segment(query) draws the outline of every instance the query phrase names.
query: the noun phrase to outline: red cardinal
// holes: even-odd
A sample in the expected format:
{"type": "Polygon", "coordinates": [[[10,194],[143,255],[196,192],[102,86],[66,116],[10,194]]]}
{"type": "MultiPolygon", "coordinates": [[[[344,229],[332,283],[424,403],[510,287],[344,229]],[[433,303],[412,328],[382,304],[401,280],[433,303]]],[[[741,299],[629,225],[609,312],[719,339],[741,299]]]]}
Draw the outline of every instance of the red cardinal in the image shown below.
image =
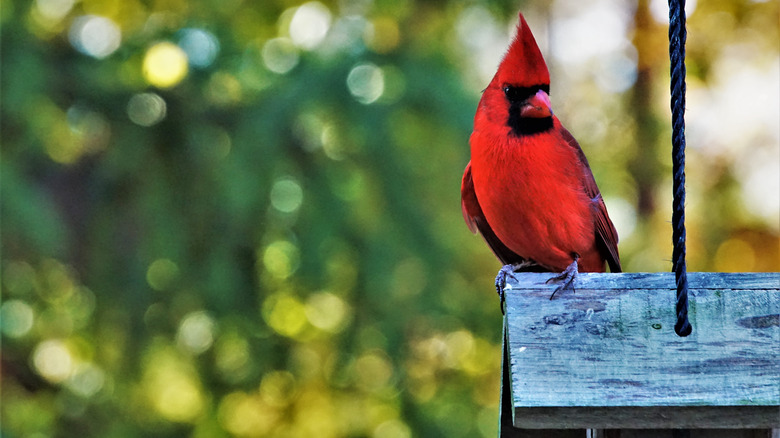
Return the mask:
{"type": "Polygon", "coordinates": [[[563,282],[555,292],[571,285],[578,272],[605,272],[605,261],[613,272],[621,272],[617,245],[618,237],[585,156],[577,142],[553,113],[549,96],[549,74],[546,64],[524,17],[520,14],[516,35],[491,82],[484,91],[476,112],[473,132],[470,138],[471,160],[464,172],[461,191],[463,215],[471,231],[480,233],[504,266],[496,277],[496,286],[502,299],[506,276],[521,270],[563,273],[550,279],[563,282]]]}

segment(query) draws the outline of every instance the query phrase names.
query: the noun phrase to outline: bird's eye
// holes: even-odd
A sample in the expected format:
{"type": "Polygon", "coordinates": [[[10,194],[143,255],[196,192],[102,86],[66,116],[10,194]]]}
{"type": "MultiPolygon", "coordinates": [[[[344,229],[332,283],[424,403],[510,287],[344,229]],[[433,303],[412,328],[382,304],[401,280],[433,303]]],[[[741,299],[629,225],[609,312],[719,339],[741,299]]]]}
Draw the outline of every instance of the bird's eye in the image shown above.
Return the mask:
{"type": "Polygon", "coordinates": [[[509,101],[515,101],[517,97],[515,91],[514,93],[515,88],[513,87],[507,86],[503,86],[503,91],[506,97],[509,101]]]}
{"type": "Polygon", "coordinates": [[[504,85],[502,89],[507,99],[512,103],[519,103],[524,101],[535,95],[540,90],[542,90],[549,94],[549,85],[545,84],[541,84],[528,87],[521,87],[509,85],[504,85]]]}
{"type": "Polygon", "coordinates": [[[531,87],[519,87],[508,85],[503,86],[503,91],[507,99],[508,100],[513,103],[522,102],[530,97],[537,91],[531,87]]]}

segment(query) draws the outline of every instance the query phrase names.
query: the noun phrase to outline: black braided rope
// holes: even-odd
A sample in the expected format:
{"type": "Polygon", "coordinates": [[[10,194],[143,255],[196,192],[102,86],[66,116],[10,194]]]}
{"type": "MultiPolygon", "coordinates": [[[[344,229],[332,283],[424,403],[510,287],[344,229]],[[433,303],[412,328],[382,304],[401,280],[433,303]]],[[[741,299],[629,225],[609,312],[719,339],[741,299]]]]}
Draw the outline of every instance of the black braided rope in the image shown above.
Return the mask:
{"type": "Polygon", "coordinates": [[[672,217],[673,233],[673,254],[672,258],[677,290],[677,298],[676,307],[677,321],[675,325],[675,332],[682,337],[687,336],[693,331],[688,319],[688,286],[686,264],[686,238],[684,205],[685,207],[685,122],[684,118],[686,85],[685,80],[686,75],[685,58],[686,27],[685,0],[669,0],[669,45],[671,81],[670,85],[671,97],[672,125],[673,183],[673,213],[672,217]]]}

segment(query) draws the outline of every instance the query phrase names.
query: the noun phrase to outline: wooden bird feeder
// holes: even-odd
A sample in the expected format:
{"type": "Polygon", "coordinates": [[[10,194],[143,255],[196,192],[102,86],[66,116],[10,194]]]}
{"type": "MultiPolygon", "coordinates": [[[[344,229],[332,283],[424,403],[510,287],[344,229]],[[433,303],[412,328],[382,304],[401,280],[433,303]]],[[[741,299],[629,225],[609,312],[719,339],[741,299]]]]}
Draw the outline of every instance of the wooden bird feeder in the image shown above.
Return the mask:
{"type": "Polygon", "coordinates": [[[558,292],[553,300],[548,299],[554,287],[544,283],[552,274],[521,273],[508,282],[504,323],[504,349],[500,425],[499,437],[648,437],[780,438],[780,273],[689,273],[689,318],[695,329],[687,338],[674,334],[675,282],[673,273],[580,274],[575,282],[576,290],[558,292]]]}

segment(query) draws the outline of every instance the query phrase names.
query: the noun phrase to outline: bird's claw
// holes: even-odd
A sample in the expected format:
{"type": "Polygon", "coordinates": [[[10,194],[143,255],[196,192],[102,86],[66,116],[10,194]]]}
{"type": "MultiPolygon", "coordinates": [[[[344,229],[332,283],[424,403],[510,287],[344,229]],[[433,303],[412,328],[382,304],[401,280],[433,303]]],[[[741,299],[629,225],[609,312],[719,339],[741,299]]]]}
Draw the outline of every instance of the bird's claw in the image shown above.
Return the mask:
{"type": "Polygon", "coordinates": [[[506,264],[499,270],[495,280],[495,284],[497,292],[500,298],[500,305],[502,313],[504,315],[505,292],[506,289],[511,289],[511,286],[507,286],[506,281],[507,277],[510,277],[518,281],[518,278],[513,274],[522,271],[536,272],[541,267],[534,261],[529,259],[527,260],[522,260],[513,264],[506,264]]]}
{"type": "Polygon", "coordinates": [[[560,291],[570,289],[574,292],[575,290],[573,286],[574,280],[576,279],[578,272],[578,256],[576,256],[571,264],[560,274],[552,277],[545,282],[548,283],[561,283],[553,292],[550,297],[551,301],[556,293],[560,291]]]}
{"type": "Polygon", "coordinates": [[[513,275],[517,268],[513,265],[508,264],[505,265],[499,270],[495,280],[495,286],[500,299],[500,307],[503,315],[504,309],[505,298],[506,280],[507,276],[515,279],[517,278],[513,275]]]}

